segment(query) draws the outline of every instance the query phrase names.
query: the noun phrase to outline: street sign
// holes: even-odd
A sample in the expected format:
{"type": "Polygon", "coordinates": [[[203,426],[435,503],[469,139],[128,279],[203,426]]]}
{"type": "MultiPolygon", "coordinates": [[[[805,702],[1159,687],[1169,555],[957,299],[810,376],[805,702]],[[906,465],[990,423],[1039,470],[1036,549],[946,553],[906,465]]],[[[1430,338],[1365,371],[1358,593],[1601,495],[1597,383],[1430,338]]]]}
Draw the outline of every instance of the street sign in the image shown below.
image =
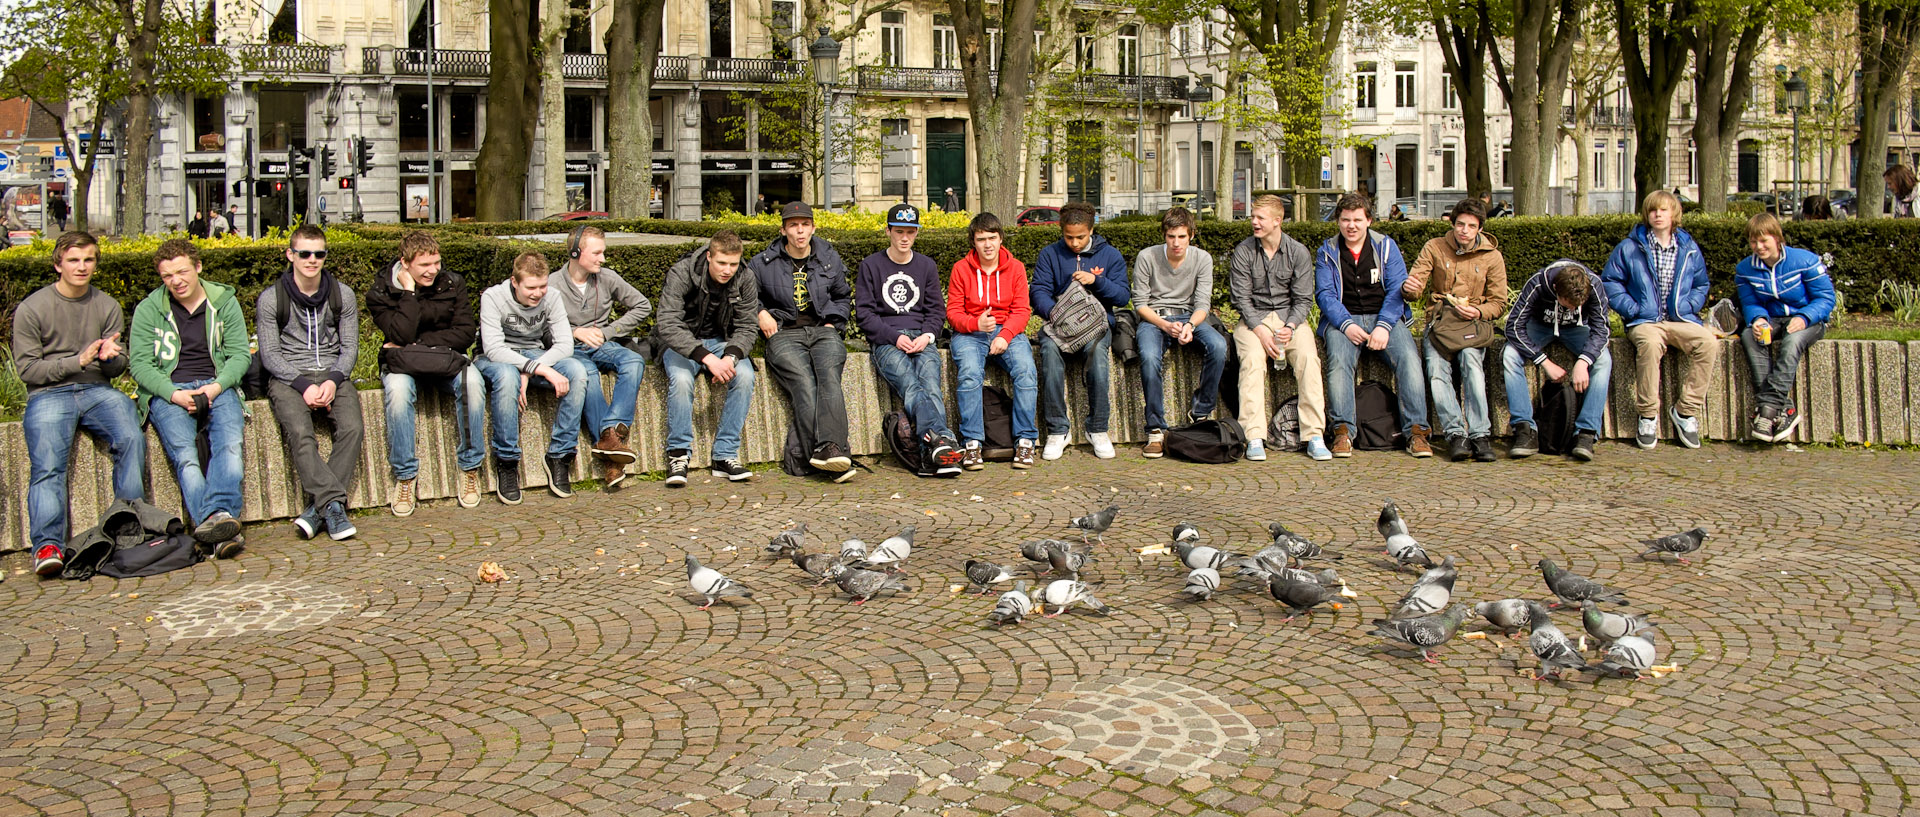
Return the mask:
{"type": "Polygon", "coordinates": [[[15,162],[15,158],[11,153],[0,151],[0,172],[6,172],[12,169],[15,162]]]}
{"type": "MultiPolygon", "coordinates": [[[[103,156],[110,156],[115,154],[117,145],[112,137],[107,137],[99,140],[98,155],[103,156]]],[[[82,133],[77,135],[76,151],[84,155],[89,149],[88,145],[94,140],[94,134],[82,133]]]]}
{"type": "Polygon", "coordinates": [[[67,167],[56,167],[53,171],[53,177],[55,180],[64,181],[68,179],[69,173],[67,167]]]}
{"type": "Polygon", "coordinates": [[[56,159],[66,159],[67,157],[66,149],[64,145],[55,145],[53,149],[54,157],[56,159]]]}

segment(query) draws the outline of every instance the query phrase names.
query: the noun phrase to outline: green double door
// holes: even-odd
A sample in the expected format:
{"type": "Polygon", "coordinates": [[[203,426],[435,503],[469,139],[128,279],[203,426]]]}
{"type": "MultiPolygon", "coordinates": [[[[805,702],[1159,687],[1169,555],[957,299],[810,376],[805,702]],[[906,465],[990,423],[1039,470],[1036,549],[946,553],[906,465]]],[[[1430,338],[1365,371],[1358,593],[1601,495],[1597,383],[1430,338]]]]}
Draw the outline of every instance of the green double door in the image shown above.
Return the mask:
{"type": "Polygon", "coordinates": [[[964,210],[970,207],[968,199],[965,119],[929,119],[928,124],[927,147],[927,195],[929,204],[944,209],[964,210]],[[956,206],[949,208],[947,188],[952,188],[956,206]]]}

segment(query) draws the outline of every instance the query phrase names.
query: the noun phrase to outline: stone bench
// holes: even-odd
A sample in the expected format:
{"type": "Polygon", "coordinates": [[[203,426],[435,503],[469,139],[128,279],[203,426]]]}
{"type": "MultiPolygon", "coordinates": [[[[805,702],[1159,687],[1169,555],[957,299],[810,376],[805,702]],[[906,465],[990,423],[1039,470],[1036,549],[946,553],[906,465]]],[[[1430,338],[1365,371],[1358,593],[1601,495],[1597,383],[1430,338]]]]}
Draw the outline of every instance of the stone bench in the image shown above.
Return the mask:
{"type": "MultiPolygon", "coordinates": [[[[1795,401],[1806,417],[1794,438],[1799,442],[1906,443],[1920,442],[1920,414],[1913,408],[1920,385],[1920,341],[1820,341],[1806,355],[1795,401]]],[[[301,497],[270,408],[264,400],[251,402],[246,430],[245,521],[289,518],[301,511],[301,497]]],[[[416,440],[421,463],[417,488],[422,500],[450,499],[457,491],[454,425],[449,396],[421,395],[416,440]]],[[[1702,432],[1710,439],[1743,439],[1753,403],[1750,374],[1738,342],[1727,340],[1711,378],[1702,432]]],[[[881,420],[897,403],[863,353],[851,353],[843,379],[855,455],[887,455],[881,420]]],[[[0,424],[0,502],[0,551],[25,548],[28,460],[20,423],[0,424]]],[[[789,415],[785,397],[758,360],[756,394],[743,437],[742,459],[758,464],[780,459],[789,415]]],[[[367,434],[359,474],[349,501],[353,508],[385,507],[391,489],[380,391],[360,392],[367,434]]],[[[73,528],[91,527],[111,497],[111,469],[104,446],[82,434],[70,473],[73,528]]],[[[632,438],[640,460],[629,468],[636,472],[664,470],[666,380],[658,365],[650,365],[640,392],[632,438]]],[[[1115,364],[1112,383],[1113,439],[1120,444],[1144,441],[1144,401],[1137,367],[1115,364]]],[[[1603,437],[1631,438],[1634,424],[1630,343],[1615,338],[1613,382],[1603,437]]],[[[544,472],[532,458],[544,451],[554,405],[550,393],[536,392],[522,424],[522,446],[534,467],[523,467],[523,484],[530,492],[545,489],[544,472]]],[[[156,436],[148,431],[148,496],[164,509],[180,510],[179,492],[156,436]]],[[[1170,355],[1164,378],[1170,416],[1177,416],[1198,375],[1198,354],[1182,351],[1170,355]]],[[[694,463],[706,463],[711,429],[720,412],[721,398],[702,377],[696,391],[694,463]]],[[[1508,418],[1497,345],[1488,350],[1488,394],[1495,435],[1504,433],[1508,418]]],[[[1074,443],[1084,443],[1084,388],[1078,367],[1071,367],[1067,383],[1074,443]]],[[[1291,375],[1269,376],[1270,408],[1296,392],[1291,375]]],[[[1391,371],[1377,355],[1364,359],[1360,377],[1392,383],[1391,371]]],[[[1663,382],[1670,403],[1678,389],[1677,357],[1668,355],[1663,382]]],[[[590,479],[591,457],[577,458],[575,479],[590,479]]],[[[949,363],[946,378],[951,420],[957,425],[958,413],[951,408],[954,373],[949,363]]],[[[1006,386],[1006,374],[990,365],[987,382],[1006,386]]],[[[629,483],[622,492],[659,490],[650,483],[629,483]]],[[[486,491],[494,486],[490,467],[484,469],[486,491]]],[[[1670,423],[1663,417],[1663,433],[1670,440],[1670,423]]]]}

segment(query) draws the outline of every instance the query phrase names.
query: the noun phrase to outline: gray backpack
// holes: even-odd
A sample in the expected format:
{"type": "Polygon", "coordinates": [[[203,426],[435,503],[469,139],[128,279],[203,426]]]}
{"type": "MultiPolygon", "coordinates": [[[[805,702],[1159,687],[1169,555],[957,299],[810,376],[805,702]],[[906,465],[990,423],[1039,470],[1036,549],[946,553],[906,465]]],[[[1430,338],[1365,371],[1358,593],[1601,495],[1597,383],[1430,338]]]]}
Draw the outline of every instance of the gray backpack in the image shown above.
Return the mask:
{"type": "Polygon", "coordinates": [[[1056,301],[1043,330],[1064,353],[1076,353],[1108,331],[1108,309],[1083,285],[1073,281],[1056,301]]]}
{"type": "Polygon", "coordinates": [[[1280,404],[1272,419],[1266,444],[1273,450],[1281,452],[1295,452],[1300,450],[1302,444],[1298,414],[1298,397],[1291,397],[1280,404]]]}

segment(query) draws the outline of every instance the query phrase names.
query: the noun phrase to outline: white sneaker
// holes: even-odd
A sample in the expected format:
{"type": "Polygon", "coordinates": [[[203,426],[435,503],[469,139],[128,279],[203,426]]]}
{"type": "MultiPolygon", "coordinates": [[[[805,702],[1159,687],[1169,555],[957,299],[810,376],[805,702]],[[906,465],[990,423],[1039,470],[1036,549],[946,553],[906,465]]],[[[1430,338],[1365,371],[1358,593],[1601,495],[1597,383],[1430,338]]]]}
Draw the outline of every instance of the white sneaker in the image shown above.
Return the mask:
{"type": "Polygon", "coordinates": [[[1253,439],[1248,442],[1245,455],[1245,458],[1250,461],[1265,461],[1267,457],[1264,447],[1263,441],[1259,439],[1253,439]]]}
{"type": "Polygon", "coordinates": [[[1658,419],[1653,417],[1640,417],[1637,424],[1636,444],[1641,448],[1647,450],[1652,450],[1658,446],[1658,419]]]}
{"type": "Polygon", "coordinates": [[[1042,454],[1042,460],[1052,461],[1060,459],[1069,440],[1069,436],[1062,434],[1050,434],[1046,438],[1042,454]]]}
{"type": "Polygon", "coordinates": [[[1092,432],[1087,435],[1097,458],[1102,459],[1112,459],[1117,455],[1108,432],[1092,432]]]}

